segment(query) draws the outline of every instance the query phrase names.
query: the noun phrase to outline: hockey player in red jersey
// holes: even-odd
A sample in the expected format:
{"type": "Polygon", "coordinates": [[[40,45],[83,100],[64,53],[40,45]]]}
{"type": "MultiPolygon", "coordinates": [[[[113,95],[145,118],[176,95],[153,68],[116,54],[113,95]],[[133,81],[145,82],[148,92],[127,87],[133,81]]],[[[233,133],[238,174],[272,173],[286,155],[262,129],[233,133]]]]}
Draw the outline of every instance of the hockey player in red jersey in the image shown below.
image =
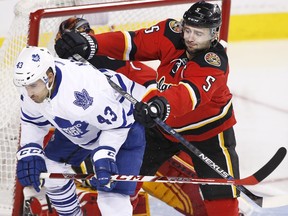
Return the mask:
{"type": "MultiPolygon", "coordinates": [[[[182,150],[189,154],[193,161],[197,175],[202,178],[216,178],[220,176],[188,150],[180,144],[178,140],[156,126],[153,119],[159,117],[206,155],[235,178],[239,178],[239,168],[238,157],[235,149],[236,143],[233,127],[236,123],[231,100],[232,96],[227,85],[229,70],[228,58],[224,48],[218,41],[219,30],[221,25],[221,12],[218,5],[201,1],[192,5],[184,14],[181,23],[170,18],[148,28],[130,32],[116,32],[99,34],[94,36],[71,32],[63,35],[61,40],[56,41],[55,48],[60,57],[70,56],[76,52],[88,59],[95,54],[110,56],[117,59],[132,60],[160,60],[160,64],[157,70],[157,89],[150,89],[141,102],[137,104],[134,113],[135,119],[147,127],[146,132],[147,145],[141,170],[141,175],[153,175],[164,162],[172,156],[182,150]],[[90,49],[93,45],[97,49],[90,49]]],[[[202,185],[201,190],[208,215],[227,215],[231,216],[238,215],[238,203],[237,198],[239,194],[234,186],[220,186],[202,185]]]]}

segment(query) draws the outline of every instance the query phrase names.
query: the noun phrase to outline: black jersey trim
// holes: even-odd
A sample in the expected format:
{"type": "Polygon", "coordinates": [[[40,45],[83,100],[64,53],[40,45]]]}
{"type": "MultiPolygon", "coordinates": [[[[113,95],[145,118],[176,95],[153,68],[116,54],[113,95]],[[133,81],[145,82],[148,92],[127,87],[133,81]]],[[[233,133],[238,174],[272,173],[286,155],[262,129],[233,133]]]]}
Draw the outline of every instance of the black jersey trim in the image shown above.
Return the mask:
{"type": "Polygon", "coordinates": [[[137,51],[137,48],[133,39],[135,36],[135,32],[131,31],[129,31],[128,34],[129,34],[131,38],[132,48],[129,54],[129,60],[135,60],[135,55],[137,51]]]}

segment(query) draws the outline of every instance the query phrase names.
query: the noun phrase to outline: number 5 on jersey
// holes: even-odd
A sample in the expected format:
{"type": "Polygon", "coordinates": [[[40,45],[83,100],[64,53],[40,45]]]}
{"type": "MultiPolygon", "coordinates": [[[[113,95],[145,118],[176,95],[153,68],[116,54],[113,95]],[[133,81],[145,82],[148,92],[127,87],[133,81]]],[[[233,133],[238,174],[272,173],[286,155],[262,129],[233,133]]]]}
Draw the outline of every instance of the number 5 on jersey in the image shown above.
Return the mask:
{"type": "Polygon", "coordinates": [[[207,75],[206,80],[207,85],[204,85],[202,86],[204,91],[208,92],[211,87],[213,82],[215,82],[216,79],[212,76],[208,76],[207,75]]]}

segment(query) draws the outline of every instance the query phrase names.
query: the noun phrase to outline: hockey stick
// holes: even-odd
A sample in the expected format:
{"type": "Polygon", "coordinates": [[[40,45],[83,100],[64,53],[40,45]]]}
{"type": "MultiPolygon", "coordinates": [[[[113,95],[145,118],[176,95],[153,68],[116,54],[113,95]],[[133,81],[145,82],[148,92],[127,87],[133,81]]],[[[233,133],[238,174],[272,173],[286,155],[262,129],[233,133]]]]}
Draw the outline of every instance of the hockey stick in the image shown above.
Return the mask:
{"type": "MultiPolygon", "coordinates": [[[[236,180],[219,166],[209,158],[203,153],[195,147],[181,135],[168,125],[158,118],[154,119],[157,124],[167,132],[173,136],[183,144],[187,148],[205,163],[209,166],[221,176],[225,179],[230,180],[236,180]]],[[[263,180],[275,170],[282,161],[286,155],[287,150],[282,146],[276,153],[270,161],[265,165],[266,167],[265,172],[261,169],[256,173],[255,177],[258,182],[263,180]]],[[[263,197],[258,196],[249,191],[248,189],[241,185],[234,185],[237,189],[246,195],[255,202],[262,208],[263,197]]],[[[135,105],[138,101],[131,95],[126,92],[119,86],[111,80],[112,79],[107,78],[110,85],[125,98],[135,105]]]]}
{"type": "MultiPolygon", "coordinates": [[[[202,178],[180,177],[155,176],[131,175],[112,175],[111,178],[112,181],[123,181],[146,182],[150,182],[173,183],[185,183],[200,184],[223,185],[256,185],[269,175],[271,171],[270,167],[279,159],[275,159],[281,157],[282,151],[278,150],[274,156],[261,168],[257,172],[252,175],[242,179],[234,179],[230,180],[221,178],[208,178],[204,179],[202,178]]],[[[45,178],[68,179],[75,179],[88,180],[94,177],[95,175],[94,173],[86,174],[62,173],[41,173],[39,178],[45,178]]]]}
{"type": "MultiPolygon", "coordinates": [[[[224,170],[198,149],[172,128],[161,120],[162,119],[156,118],[154,120],[159,126],[178,140],[188,149],[205,163],[222,177],[228,180],[236,180],[224,170]]],[[[273,157],[265,166],[266,167],[265,172],[261,169],[257,172],[255,176],[256,180],[260,182],[264,179],[277,168],[284,158],[286,154],[287,150],[282,146],[276,153],[273,157]]],[[[244,197],[246,197],[254,201],[258,206],[262,207],[263,197],[258,196],[254,194],[242,185],[234,185],[238,190],[243,193],[244,197]]],[[[125,91],[108,77],[107,79],[112,88],[122,95],[126,99],[134,105],[138,102],[134,97],[125,91]]],[[[88,62],[88,61],[78,54],[74,54],[72,57],[79,61],[90,64],[94,69],[95,67],[88,62]]]]}

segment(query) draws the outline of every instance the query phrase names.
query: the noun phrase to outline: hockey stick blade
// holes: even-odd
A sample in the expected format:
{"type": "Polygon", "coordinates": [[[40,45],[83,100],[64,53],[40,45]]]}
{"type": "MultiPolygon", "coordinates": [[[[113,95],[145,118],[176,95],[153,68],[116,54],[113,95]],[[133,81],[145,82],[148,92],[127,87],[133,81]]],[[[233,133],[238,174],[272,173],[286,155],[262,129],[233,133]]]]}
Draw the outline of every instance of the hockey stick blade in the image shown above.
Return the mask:
{"type": "Polygon", "coordinates": [[[260,169],[253,175],[255,177],[256,181],[260,182],[262,181],[268,176],[278,167],[285,157],[287,152],[286,148],[284,147],[282,147],[278,149],[278,150],[272,158],[260,169]]]}
{"type": "MultiPolygon", "coordinates": [[[[278,149],[278,150],[272,158],[260,169],[255,173],[253,175],[254,179],[255,177],[254,181],[259,182],[263,181],[267,176],[268,176],[278,167],[285,157],[287,153],[287,151],[285,147],[282,147],[278,149]]],[[[248,197],[255,202],[258,206],[262,207],[263,201],[263,197],[258,196],[254,194],[246,188],[245,187],[240,185],[236,185],[236,188],[242,192],[243,192],[244,196],[247,197],[248,197]]]]}

